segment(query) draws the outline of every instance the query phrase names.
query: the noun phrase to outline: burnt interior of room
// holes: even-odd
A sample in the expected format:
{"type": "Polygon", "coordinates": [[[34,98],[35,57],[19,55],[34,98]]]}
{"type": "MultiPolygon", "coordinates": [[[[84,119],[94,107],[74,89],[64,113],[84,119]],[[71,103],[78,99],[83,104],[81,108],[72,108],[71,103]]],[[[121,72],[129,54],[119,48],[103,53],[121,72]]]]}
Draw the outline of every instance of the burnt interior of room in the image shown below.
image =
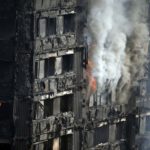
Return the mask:
{"type": "Polygon", "coordinates": [[[48,18],[47,21],[46,30],[47,36],[54,35],[56,34],[56,18],[48,18]]]}
{"type": "Polygon", "coordinates": [[[45,59],[45,63],[44,68],[45,77],[52,76],[55,74],[55,58],[47,58],[49,59],[45,59]]]}
{"type": "Polygon", "coordinates": [[[62,113],[71,111],[72,113],[73,109],[73,95],[65,95],[67,96],[63,96],[61,97],[60,106],[60,110],[62,113]]]}
{"type": "Polygon", "coordinates": [[[44,101],[44,115],[45,119],[47,117],[49,117],[53,115],[53,108],[54,110],[53,103],[54,99],[48,99],[44,101]]]}
{"type": "Polygon", "coordinates": [[[44,117],[49,117],[54,115],[58,113],[73,112],[73,96],[72,94],[70,95],[66,95],[59,98],[61,99],[48,99],[44,101],[44,117]]]}
{"type": "Polygon", "coordinates": [[[67,72],[69,72],[73,70],[74,64],[74,55],[72,54],[70,55],[64,55],[62,58],[62,69],[64,73],[67,72]]]}
{"type": "Polygon", "coordinates": [[[66,136],[62,136],[61,139],[61,143],[60,150],[72,150],[72,145],[73,147],[72,143],[73,145],[73,136],[71,135],[64,135],[66,136]]]}
{"type": "Polygon", "coordinates": [[[64,15],[64,33],[74,32],[75,30],[75,15],[73,14],[66,14],[68,15],[64,15]]]}
{"type": "Polygon", "coordinates": [[[58,58],[52,57],[42,60],[38,61],[35,62],[35,77],[36,79],[41,78],[39,79],[44,78],[46,78],[50,76],[54,76],[55,74],[59,74],[73,71],[74,63],[74,55],[72,54],[68,54],[70,55],[64,55],[61,57],[56,57],[58,58]]]}

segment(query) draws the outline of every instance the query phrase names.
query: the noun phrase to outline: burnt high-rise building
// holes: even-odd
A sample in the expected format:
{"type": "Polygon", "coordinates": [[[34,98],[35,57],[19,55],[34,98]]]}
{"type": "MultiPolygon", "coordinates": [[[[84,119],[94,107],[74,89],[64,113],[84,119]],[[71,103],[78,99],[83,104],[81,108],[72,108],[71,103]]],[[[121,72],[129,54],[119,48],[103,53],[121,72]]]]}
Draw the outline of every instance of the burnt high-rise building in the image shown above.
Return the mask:
{"type": "MultiPolygon", "coordinates": [[[[138,98],[134,102],[132,101],[127,104],[120,104],[112,105],[111,101],[114,94],[103,93],[101,96],[98,91],[93,94],[88,94],[88,80],[87,76],[88,60],[90,54],[88,44],[87,38],[84,31],[86,27],[89,4],[87,0],[2,0],[0,7],[0,90],[0,150],[7,150],[11,149],[16,150],[138,150],[149,150],[150,113],[149,112],[149,74],[147,71],[147,76],[139,81],[139,86],[135,88],[134,93],[136,93],[138,98]],[[107,99],[107,103],[103,103],[103,99],[107,99]]],[[[146,13],[150,13],[148,8],[149,4],[147,2],[146,13]]]]}

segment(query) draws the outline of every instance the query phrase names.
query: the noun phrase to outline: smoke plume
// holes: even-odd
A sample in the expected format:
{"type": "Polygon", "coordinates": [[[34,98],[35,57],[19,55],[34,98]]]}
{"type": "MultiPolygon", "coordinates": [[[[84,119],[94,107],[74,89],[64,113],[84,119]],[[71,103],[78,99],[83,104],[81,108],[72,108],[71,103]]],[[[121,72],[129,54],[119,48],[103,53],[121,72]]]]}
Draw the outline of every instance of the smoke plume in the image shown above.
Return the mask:
{"type": "Polygon", "coordinates": [[[109,91],[115,91],[115,102],[118,101],[125,104],[130,97],[132,87],[136,85],[138,80],[143,76],[144,69],[144,65],[146,62],[146,58],[148,46],[148,29],[147,29],[145,12],[146,2],[143,0],[89,0],[89,7],[88,26],[87,24],[88,31],[87,36],[88,34],[88,44],[92,51],[90,56],[94,64],[93,71],[93,76],[97,79],[99,90],[102,94],[106,89],[109,91]]]}

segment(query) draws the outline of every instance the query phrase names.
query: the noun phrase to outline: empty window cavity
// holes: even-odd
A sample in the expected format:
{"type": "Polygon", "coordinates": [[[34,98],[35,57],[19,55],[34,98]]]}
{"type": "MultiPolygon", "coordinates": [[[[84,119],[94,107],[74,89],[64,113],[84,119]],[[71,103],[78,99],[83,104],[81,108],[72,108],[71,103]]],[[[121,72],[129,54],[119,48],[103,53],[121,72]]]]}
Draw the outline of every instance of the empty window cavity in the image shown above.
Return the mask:
{"type": "Polygon", "coordinates": [[[62,113],[66,112],[73,111],[73,95],[68,95],[61,97],[61,101],[60,108],[62,113]]]}
{"type": "Polygon", "coordinates": [[[55,58],[48,58],[50,59],[45,59],[45,68],[44,66],[45,70],[44,68],[45,72],[45,77],[51,76],[55,74],[55,58]]]}
{"type": "Polygon", "coordinates": [[[44,103],[44,116],[45,118],[53,115],[53,100],[49,99],[47,100],[45,100],[44,103]]]}
{"type": "Polygon", "coordinates": [[[74,14],[70,14],[68,15],[64,15],[64,33],[73,32],[75,31],[75,15],[74,14]]]}
{"type": "Polygon", "coordinates": [[[73,63],[74,61],[72,53],[71,55],[64,55],[62,59],[62,68],[64,72],[69,72],[73,70],[73,63]]]}
{"type": "Polygon", "coordinates": [[[48,18],[47,21],[47,33],[48,37],[50,35],[55,35],[56,33],[56,18],[48,18]]]}
{"type": "Polygon", "coordinates": [[[61,146],[60,150],[72,150],[73,140],[73,139],[72,135],[64,135],[66,136],[62,136],[61,139],[61,146]]]}

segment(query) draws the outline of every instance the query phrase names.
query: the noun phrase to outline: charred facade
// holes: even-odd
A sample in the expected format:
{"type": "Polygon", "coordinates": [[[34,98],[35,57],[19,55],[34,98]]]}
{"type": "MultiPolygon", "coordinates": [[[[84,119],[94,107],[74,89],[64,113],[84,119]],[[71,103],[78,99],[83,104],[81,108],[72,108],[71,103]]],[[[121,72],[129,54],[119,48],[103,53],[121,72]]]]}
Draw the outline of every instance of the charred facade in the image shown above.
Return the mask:
{"type": "Polygon", "coordinates": [[[17,1],[5,0],[0,7],[1,30],[0,35],[0,64],[1,68],[0,79],[0,110],[1,114],[0,125],[0,140],[1,146],[6,146],[3,144],[8,144],[14,150],[94,150],[132,150],[136,149],[141,150],[149,150],[149,133],[150,129],[149,125],[150,121],[149,106],[149,72],[146,72],[145,77],[139,81],[139,86],[134,88],[134,94],[138,95],[135,100],[125,104],[112,105],[113,93],[104,92],[101,96],[98,91],[87,97],[87,87],[88,83],[86,75],[86,70],[88,66],[88,49],[87,40],[84,35],[84,31],[87,20],[88,9],[88,4],[86,0],[24,0],[17,1]],[[103,103],[103,99],[107,99],[106,103],[103,103]]]}
{"type": "Polygon", "coordinates": [[[77,125],[82,115],[82,89],[84,85],[83,70],[83,58],[85,54],[85,44],[82,37],[84,25],[81,25],[85,18],[84,17],[80,18],[80,15],[84,13],[84,8],[81,2],[75,1],[63,1],[58,0],[50,1],[38,1],[31,1],[25,2],[23,1],[17,4],[17,12],[16,16],[17,20],[17,40],[15,56],[17,68],[15,75],[15,84],[16,86],[14,104],[14,122],[15,126],[14,145],[15,149],[33,149],[37,150],[55,149],[80,149],[79,131],[74,129],[76,123],[77,125]]]}
{"type": "Polygon", "coordinates": [[[12,141],[13,135],[13,119],[12,114],[13,110],[14,88],[14,67],[15,63],[14,61],[15,41],[15,5],[13,2],[9,4],[9,1],[2,1],[2,3],[0,7],[0,22],[1,20],[0,29],[0,43],[1,47],[0,54],[0,66],[1,70],[0,75],[0,121],[0,141],[2,148],[6,147],[7,149],[7,143],[9,143],[12,141]]]}

